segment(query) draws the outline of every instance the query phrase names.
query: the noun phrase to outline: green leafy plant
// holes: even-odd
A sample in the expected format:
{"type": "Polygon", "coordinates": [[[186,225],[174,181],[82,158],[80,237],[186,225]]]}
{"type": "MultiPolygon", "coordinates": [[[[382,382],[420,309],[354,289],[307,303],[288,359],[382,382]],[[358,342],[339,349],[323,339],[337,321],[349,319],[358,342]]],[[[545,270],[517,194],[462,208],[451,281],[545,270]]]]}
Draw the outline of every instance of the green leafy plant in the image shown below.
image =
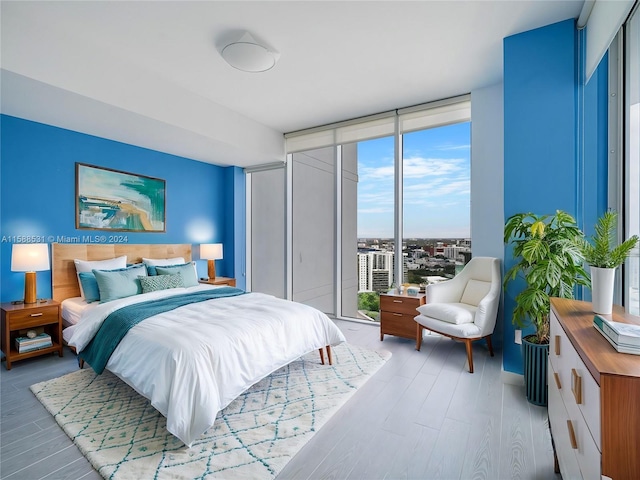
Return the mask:
{"type": "Polygon", "coordinates": [[[584,239],[582,246],[582,252],[585,259],[586,263],[592,266],[602,268],[616,268],[623,263],[631,251],[638,243],[639,237],[635,235],[615,247],[613,246],[616,242],[617,213],[613,211],[606,211],[598,220],[595,226],[595,233],[590,240],[584,239]]]}
{"type": "Polygon", "coordinates": [[[513,215],[507,220],[504,230],[504,242],[513,244],[513,256],[516,262],[505,275],[504,286],[519,277],[526,281],[526,287],[515,297],[516,305],[513,314],[512,320],[520,329],[532,324],[536,329],[535,338],[531,339],[534,343],[543,344],[549,342],[549,329],[550,297],[573,298],[575,285],[590,286],[590,279],[583,267],[583,259],[582,248],[584,236],[571,215],[558,209],[555,214],[538,216],[532,213],[521,213],[513,215]]]}

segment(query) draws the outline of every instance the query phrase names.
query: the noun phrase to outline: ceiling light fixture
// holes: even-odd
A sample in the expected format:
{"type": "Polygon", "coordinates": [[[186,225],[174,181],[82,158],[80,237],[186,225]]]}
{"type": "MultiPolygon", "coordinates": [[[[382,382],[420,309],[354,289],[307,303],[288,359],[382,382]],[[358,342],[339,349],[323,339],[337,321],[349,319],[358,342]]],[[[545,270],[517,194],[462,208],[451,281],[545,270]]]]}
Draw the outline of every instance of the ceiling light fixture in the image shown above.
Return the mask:
{"type": "Polygon", "coordinates": [[[223,47],[221,51],[221,55],[228,64],[239,70],[254,73],[267,71],[274,67],[280,55],[279,53],[262,44],[258,43],[250,33],[246,32],[238,40],[230,43],[223,47]]]}

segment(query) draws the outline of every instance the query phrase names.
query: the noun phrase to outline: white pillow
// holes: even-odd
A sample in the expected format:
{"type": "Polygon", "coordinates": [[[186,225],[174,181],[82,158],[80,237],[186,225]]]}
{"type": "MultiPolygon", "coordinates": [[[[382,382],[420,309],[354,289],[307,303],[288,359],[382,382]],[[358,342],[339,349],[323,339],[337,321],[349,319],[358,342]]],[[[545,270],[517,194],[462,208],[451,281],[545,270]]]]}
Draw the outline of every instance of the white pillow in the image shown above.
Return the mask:
{"type": "Polygon", "coordinates": [[[417,309],[423,316],[432,318],[453,324],[473,323],[475,315],[476,307],[459,303],[433,303],[419,306],[417,309]]]}
{"type": "Polygon", "coordinates": [[[489,292],[491,289],[491,282],[470,279],[467,283],[460,302],[470,305],[477,306],[481,301],[489,292]]]}
{"type": "Polygon", "coordinates": [[[93,269],[100,270],[111,270],[123,268],[126,268],[127,255],[111,259],[94,261],[74,259],[75,266],[81,295],[84,300],[85,296],[78,274],[84,272],[92,272],[93,269]]]}
{"type": "Polygon", "coordinates": [[[142,260],[146,265],[155,266],[168,266],[186,263],[183,257],[168,258],[162,259],[152,259],[143,257],[142,260]]]}

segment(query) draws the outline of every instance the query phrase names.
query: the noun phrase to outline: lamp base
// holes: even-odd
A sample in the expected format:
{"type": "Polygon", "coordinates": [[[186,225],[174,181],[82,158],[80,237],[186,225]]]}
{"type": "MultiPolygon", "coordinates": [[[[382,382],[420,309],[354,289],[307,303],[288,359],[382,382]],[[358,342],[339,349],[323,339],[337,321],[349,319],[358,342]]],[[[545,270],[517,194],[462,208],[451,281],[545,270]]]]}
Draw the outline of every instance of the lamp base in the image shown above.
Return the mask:
{"type": "Polygon", "coordinates": [[[25,272],[25,291],[24,304],[32,304],[37,302],[36,285],[36,272],[35,271],[31,272],[25,272]]]}
{"type": "Polygon", "coordinates": [[[208,259],[208,276],[210,280],[215,280],[216,275],[215,270],[215,260],[208,259]]]}

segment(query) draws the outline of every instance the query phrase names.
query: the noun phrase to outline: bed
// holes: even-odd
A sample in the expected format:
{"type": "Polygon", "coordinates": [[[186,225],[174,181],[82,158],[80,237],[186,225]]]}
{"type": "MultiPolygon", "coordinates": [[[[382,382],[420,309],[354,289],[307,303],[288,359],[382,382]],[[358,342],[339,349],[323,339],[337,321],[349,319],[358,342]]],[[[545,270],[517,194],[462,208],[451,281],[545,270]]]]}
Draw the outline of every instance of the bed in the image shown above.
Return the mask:
{"type": "Polygon", "coordinates": [[[152,310],[155,314],[136,324],[126,333],[105,362],[105,367],[150,401],[153,406],[167,418],[167,430],[190,447],[214,422],[218,412],[249,387],[274,371],[307,353],[318,349],[323,364],[325,347],[331,363],[330,346],[345,342],[343,334],[326,315],[311,307],[260,293],[242,292],[232,288],[207,285],[183,286],[133,295],[101,303],[87,303],[82,301],[74,259],[91,261],[110,259],[126,255],[128,263],[138,263],[144,258],[164,258],[179,257],[191,261],[191,245],[98,245],[52,244],[53,273],[53,298],[63,303],[64,339],[82,356],[87,355],[93,369],[100,371],[100,362],[90,354],[114,330],[109,322],[128,308],[146,312],[152,310]],[[177,302],[182,306],[162,312],[161,304],[177,302]]]}

